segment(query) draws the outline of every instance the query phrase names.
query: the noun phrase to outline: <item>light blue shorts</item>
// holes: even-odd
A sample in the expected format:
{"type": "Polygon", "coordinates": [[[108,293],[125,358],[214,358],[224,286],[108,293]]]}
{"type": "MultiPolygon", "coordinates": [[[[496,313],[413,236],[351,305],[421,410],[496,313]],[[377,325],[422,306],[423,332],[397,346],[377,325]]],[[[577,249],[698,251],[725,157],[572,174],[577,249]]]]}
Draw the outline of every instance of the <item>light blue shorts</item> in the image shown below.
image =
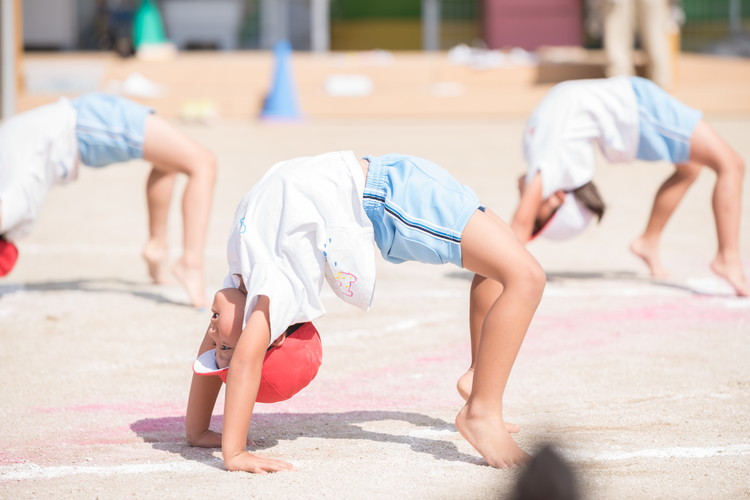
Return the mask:
{"type": "Polygon", "coordinates": [[[386,261],[397,263],[415,261],[432,264],[452,263],[462,268],[461,243],[462,233],[470,218],[477,209],[484,210],[477,195],[469,188],[460,183],[441,167],[427,160],[407,155],[391,154],[378,157],[364,157],[370,162],[363,198],[363,206],[374,227],[376,243],[386,261]]]}
{"type": "Polygon", "coordinates": [[[77,124],[76,131],[81,160],[85,165],[96,167],[142,158],[146,116],[154,112],[153,109],[123,98],[111,94],[92,93],[76,98],[71,102],[77,111],[77,124]]]}
{"type": "Polygon", "coordinates": [[[638,77],[631,77],[630,82],[638,101],[640,120],[639,144],[637,154],[637,159],[648,161],[656,161],[665,160],[676,164],[688,162],[690,155],[690,140],[695,127],[702,116],[701,112],[684,104],[666,92],[650,80],[638,77]]]}

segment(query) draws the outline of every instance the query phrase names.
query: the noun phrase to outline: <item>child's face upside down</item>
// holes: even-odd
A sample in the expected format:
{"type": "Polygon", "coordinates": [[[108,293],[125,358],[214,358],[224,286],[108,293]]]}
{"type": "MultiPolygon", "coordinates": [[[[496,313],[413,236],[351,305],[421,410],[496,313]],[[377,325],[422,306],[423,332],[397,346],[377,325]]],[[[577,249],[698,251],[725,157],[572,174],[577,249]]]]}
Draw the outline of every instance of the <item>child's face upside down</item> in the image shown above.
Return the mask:
{"type": "Polygon", "coordinates": [[[224,368],[228,366],[242,331],[242,324],[244,312],[245,296],[241,291],[233,288],[219,290],[215,295],[211,308],[212,314],[206,334],[212,339],[216,346],[216,363],[219,368],[224,368]]]}

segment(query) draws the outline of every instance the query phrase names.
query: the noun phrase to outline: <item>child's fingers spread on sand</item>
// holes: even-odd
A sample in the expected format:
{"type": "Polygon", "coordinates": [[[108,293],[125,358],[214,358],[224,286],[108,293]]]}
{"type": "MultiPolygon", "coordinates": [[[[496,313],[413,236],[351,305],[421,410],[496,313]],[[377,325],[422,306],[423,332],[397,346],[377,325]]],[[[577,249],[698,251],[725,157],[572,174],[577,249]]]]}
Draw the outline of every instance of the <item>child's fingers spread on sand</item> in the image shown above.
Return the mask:
{"type": "Polygon", "coordinates": [[[287,470],[293,470],[293,466],[286,462],[279,460],[266,458],[254,455],[244,452],[240,454],[225,460],[225,468],[230,471],[244,471],[254,473],[261,473],[275,472],[287,470]]]}

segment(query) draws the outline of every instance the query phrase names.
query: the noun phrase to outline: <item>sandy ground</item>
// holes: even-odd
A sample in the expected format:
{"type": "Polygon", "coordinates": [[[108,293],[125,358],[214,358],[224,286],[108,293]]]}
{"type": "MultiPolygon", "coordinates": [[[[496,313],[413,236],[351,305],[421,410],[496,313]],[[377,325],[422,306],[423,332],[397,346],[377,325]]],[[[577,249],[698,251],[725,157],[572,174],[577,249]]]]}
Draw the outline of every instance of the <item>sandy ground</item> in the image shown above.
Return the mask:
{"type": "MultiPolygon", "coordinates": [[[[218,450],[191,449],[185,444],[183,422],[193,359],[209,315],[188,307],[180,287],[150,285],[139,253],[146,236],[144,190],[147,166],[140,161],[99,170],[85,169],[78,182],[52,191],[33,235],[20,243],[22,257],[15,271],[0,282],[0,400],[0,498],[366,498],[472,499],[507,498],[520,471],[490,469],[456,431],[453,420],[461,404],[454,382],[470,363],[467,321],[469,274],[455,267],[380,263],[375,304],[367,314],[340,302],[326,289],[327,315],[318,322],[325,348],[324,364],[316,380],[292,401],[258,407],[250,433],[256,452],[293,462],[298,471],[264,476],[224,472],[218,450]]],[[[626,247],[645,222],[653,192],[671,168],[663,163],[599,167],[596,179],[611,209],[601,224],[574,241],[561,244],[537,242],[530,247],[549,274],[547,290],[515,366],[506,395],[506,419],[523,426],[517,442],[531,452],[543,442],[556,443],[574,467],[587,498],[731,499],[750,497],[750,363],[750,300],[735,299],[707,270],[716,245],[709,201],[714,174],[704,171],[664,234],[664,258],[674,277],[654,283],[626,247]]],[[[517,200],[514,181],[522,169],[519,119],[309,121],[285,126],[226,120],[210,126],[185,126],[185,130],[217,153],[221,166],[207,252],[208,287],[213,293],[223,279],[225,236],[237,201],[276,160],[339,149],[354,149],[358,154],[403,152],[432,158],[475,189],[487,205],[507,220],[517,200]]],[[[708,119],[750,161],[750,117],[708,119]]],[[[746,176],[742,241],[745,263],[750,266],[750,176],[746,176]]],[[[173,258],[178,255],[180,235],[177,199],[172,220],[173,258]]],[[[221,427],[221,406],[216,407],[214,425],[221,427]]]]}

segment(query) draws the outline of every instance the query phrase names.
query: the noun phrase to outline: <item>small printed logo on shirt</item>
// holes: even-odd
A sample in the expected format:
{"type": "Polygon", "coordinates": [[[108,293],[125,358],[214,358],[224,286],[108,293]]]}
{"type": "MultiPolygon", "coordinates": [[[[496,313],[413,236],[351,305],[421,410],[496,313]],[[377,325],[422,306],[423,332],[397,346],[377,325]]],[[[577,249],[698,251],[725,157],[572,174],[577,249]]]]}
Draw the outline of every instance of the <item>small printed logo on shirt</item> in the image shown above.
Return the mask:
{"type": "Polygon", "coordinates": [[[245,218],[243,216],[240,220],[240,224],[239,231],[240,234],[244,234],[246,231],[246,226],[244,222],[245,218]]]}
{"type": "Polygon", "coordinates": [[[334,278],[336,281],[343,295],[350,297],[354,295],[352,288],[354,284],[357,280],[357,277],[352,274],[345,272],[341,271],[334,274],[334,278]]]}

